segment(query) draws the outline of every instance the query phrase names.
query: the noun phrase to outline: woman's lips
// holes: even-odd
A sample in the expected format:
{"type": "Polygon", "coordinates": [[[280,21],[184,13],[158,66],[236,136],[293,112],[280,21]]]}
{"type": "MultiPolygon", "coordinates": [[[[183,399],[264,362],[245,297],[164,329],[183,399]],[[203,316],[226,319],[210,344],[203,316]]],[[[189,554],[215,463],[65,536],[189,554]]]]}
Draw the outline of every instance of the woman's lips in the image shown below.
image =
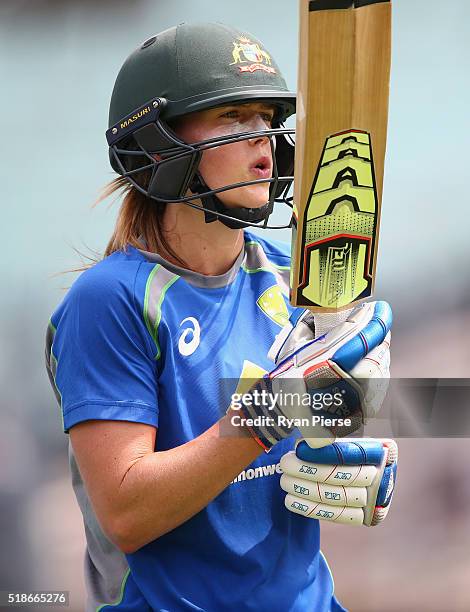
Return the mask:
{"type": "Polygon", "coordinates": [[[264,156],[258,159],[250,168],[250,172],[255,175],[259,178],[271,178],[272,168],[271,161],[269,157],[264,156]]]}
{"type": "Polygon", "coordinates": [[[264,169],[258,168],[254,167],[256,168],[251,168],[251,173],[261,179],[261,178],[265,178],[266,179],[271,178],[271,170],[268,168],[264,169]]]}

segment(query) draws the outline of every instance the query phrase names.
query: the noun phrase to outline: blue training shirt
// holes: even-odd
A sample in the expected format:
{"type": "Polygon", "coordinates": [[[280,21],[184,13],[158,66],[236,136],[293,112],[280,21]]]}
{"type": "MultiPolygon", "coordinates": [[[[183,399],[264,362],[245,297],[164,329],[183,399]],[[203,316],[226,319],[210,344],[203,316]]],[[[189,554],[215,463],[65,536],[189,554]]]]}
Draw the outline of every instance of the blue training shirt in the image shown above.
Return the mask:
{"type": "MultiPolygon", "coordinates": [[[[156,452],[189,442],[212,426],[225,412],[240,377],[254,377],[274,367],[266,353],[292,310],[288,301],[289,245],[260,238],[245,230],[245,247],[229,271],[220,276],[206,276],[172,265],[159,256],[132,247],[112,254],[81,275],[53,314],[48,329],[46,354],[49,374],[60,406],[65,434],[77,423],[90,419],[133,421],[158,427],[156,452]],[[234,383],[233,387],[217,384],[225,378],[234,383]]],[[[89,500],[70,443],[69,456],[74,490],[83,515],[86,529],[85,577],[88,597],[86,612],[105,610],[178,612],[182,611],[239,612],[263,609],[282,612],[326,612],[343,610],[334,597],[332,576],[319,547],[319,522],[287,511],[279,484],[279,462],[283,454],[293,448],[293,439],[286,439],[253,462],[210,504],[186,523],[130,554],[124,554],[103,533],[89,500]]]]}

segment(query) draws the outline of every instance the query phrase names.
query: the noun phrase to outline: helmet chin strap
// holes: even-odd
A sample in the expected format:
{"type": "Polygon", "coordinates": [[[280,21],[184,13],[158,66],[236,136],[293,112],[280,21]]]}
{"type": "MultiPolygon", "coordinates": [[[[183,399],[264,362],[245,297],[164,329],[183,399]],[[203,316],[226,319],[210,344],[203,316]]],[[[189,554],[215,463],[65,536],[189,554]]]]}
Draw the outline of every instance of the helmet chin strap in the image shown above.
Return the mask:
{"type": "MultiPolygon", "coordinates": [[[[258,208],[227,208],[216,195],[211,195],[203,198],[204,208],[209,209],[204,211],[205,219],[206,224],[218,220],[231,229],[241,229],[249,226],[250,223],[258,223],[268,218],[273,209],[273,203],[269,202],[258,208]],[[234,219],[228,219],[224,217],[220,217],[217,213],[221,213],[234,219]]],[[[202,194],[210,190],[198,172],[191,183],[190,188],[193,193],[202,194]]]]}

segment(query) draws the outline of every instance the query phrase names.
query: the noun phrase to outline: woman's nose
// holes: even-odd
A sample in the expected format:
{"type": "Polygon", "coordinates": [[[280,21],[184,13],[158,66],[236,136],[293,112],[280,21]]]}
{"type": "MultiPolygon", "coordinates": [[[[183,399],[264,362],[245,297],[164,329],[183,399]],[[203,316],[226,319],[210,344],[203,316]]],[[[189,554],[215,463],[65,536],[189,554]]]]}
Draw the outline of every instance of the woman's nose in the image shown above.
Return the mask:
{"type": "MultiPolygon", "coordinates": [[[[271,129],[267,124],[265,119],[260,115],[255,115],[250,122],[250,131],[255,132],[259,132],[271,129]]],[[[249,139],[250,144],[257,143],[260,141],[265,141],[269,142],[269,135],[260,135],[249,139]]]]}

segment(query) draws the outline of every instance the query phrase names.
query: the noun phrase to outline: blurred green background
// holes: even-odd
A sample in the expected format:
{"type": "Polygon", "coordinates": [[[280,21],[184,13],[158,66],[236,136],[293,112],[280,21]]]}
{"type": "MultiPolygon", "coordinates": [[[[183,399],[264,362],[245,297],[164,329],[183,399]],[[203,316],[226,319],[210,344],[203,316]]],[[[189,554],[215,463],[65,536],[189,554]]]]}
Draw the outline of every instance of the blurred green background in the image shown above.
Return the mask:
{"type": "MultiPolygon", "coordinates": [[[[44,337],[48,317],[75,276],[55,274],[82,263],[76,250],[85,253],[102,252],[112,231],[117,208],[105,202],[92,209],[101,188],[114,176],[108,164],[105,136],[109,98],[118,71],[127,54],[150,35],[183,21],[223,21],[257,35],[276,58],[291,88],[296,87],[298,18],[296,0],[240,0],[232,3],[209,0],[135,1],[3,0],[0,5],[1,171],[2,231],[6,256],[3,260],[0,311],[0,378],[2,391],[0,433],[0,589],[70,589],[72,611],[83,609],[82,561],[84,546],[83,526],[69,480],[67,460],[67,436],[62,433],[60,415],[48,383],[43,363],[44,337]]],[[[470,377],[470,264],[468,169],[470,74],[470,3],[466,0],[394,0],[393,58],[388,141],[376,296],[390,301],[396,314],[392,347],[394,377],[470,377]]],[[[325,525],[321,543],[334,574],[338,596],[351,611],[470,611],[468,580],[470,573],[470,480],[457,475],[467,457],[468,440],[402,440],[399,482],[388,522],[376,531],[325,525]]],[[[270,233],[272,237],[289,241],[289,231],[270,233]]]]}

